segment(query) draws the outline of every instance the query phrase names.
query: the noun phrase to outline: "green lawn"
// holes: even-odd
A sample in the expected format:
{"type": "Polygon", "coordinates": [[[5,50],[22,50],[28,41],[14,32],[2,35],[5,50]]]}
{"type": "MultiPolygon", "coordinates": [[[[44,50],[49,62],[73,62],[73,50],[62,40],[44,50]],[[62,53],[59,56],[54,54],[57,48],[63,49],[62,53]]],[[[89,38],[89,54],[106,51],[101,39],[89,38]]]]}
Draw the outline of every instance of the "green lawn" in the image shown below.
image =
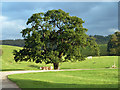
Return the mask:
{"type": "Polygon", "coordinates": [[[21,88],[117,88],[118,86],[118,70],[116,69],[106,69],[102,70],[87,70],[71,71],[63,71],[51,72],[47,72],[33,73],[19,74],[9,75],[8,78],[14,82],[16,82],[17,85],[21,88]]]}
{"type": "MultiPolygon", "coordinates": [[[[10,46],[6,45],[2,45],[3,54],[2,55],[2,71],[6,71],[19,70],[39,70],[39,67],[42,66],[49,66],[53,64],[51,64],[45,65],[44,63],[40,64],[41,63],[37,64],[33,62],[17,62],[17,64],[14,60],[14,57],[12,52],[16,49],[17,50],[22,49],[22,47],[10,46]]],[[[89,68],[87,69],[92,68],[109,68],[114,64],[114,60],[116,65],[118,68],[118,56],[102,56],[100,57],[94,57],[91,59],[87,59],[83,61],[77,62],[70,62],[60,63],[60,68],[63,69],[82,69],[89,68]]]]}

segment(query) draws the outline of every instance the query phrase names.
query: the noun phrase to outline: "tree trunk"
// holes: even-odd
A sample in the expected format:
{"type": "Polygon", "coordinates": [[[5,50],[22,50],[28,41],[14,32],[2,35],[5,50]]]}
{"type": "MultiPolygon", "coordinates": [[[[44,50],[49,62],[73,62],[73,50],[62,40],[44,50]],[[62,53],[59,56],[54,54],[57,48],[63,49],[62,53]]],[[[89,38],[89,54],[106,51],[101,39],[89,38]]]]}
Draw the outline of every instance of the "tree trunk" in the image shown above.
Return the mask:
{"type": "Polygon", "coordinates": [[[53,63],[54,67],[54,70],[58,70],[59,68],[59,63],[53,63]]]}

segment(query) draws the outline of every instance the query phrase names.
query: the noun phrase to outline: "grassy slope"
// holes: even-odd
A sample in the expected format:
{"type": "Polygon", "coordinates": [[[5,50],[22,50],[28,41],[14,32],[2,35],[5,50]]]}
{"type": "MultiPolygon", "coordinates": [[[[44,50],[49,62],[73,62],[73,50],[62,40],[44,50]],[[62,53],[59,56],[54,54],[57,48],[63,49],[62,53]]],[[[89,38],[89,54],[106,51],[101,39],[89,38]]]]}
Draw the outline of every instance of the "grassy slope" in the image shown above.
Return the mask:
{"type": "Polygon", "coordinates": [[[75,68],[73,69],[80,68],[111,68],[114,63],[114,60],[116,65],[118,68],[118,56],[101,56],[99,57],[94,57],[91,59],[86,59],[85,61],[77,62],[72,62],[74,63],[69,62],[63,63],[60,65],[62,69],[69,69],[72,68],[70,69],[75,68]]]}
{"type": "Polygon", "coordinates": [[[54,72],[50,72],[34,73],[19,74],[9,75],[8,77],[9,79],[17,83],[17,85],[21,88],[117,88],[118,86],[118,73],[117,69],[107,69],[103,70],[88,70],[72,71],[66,71],[54,72]]]}
{"type": "MultiPolygon", "coordinates": [[[[21,47],[12,46],[2,45],[3,54],[2,57],[2,69],[3,71],[18,70],[39,70],[39,67],[42,66],[49,66],[53,64],[44,65],[46,64],[37,64],[33,62],[20,62],[16,63],[14,60],[14,57],[12,53],[14,49],[18,49],[17,50],[21,49],[21,47]]],[[[107,68],[111,67],[114,63],[114,59],[115,61],[115,63],[118,68],[118,56],[108,56],[102,57],[102,56],[100,57],[94,57],[93,59],[89,59],[81,62],[68,62],[60,64],[60,68],[63,69],[72,69],[72,68],[76,69],[83,68],[107,68]]]]}
{"type": "Polygon", "coordinates": [[[20,62],[16,63],[14,60],[14,57],[12,51],[13,53],[13,50],[17,49],[15,50],[23,49],[20,47],[14,46],[2,45],[3,54],[2,55],[2,70],[5,71],[20,70],[38,70],[40,66],[44,65],[46,64],[39,65],[41,64],[37,64],[33,62],[20,62]]]}

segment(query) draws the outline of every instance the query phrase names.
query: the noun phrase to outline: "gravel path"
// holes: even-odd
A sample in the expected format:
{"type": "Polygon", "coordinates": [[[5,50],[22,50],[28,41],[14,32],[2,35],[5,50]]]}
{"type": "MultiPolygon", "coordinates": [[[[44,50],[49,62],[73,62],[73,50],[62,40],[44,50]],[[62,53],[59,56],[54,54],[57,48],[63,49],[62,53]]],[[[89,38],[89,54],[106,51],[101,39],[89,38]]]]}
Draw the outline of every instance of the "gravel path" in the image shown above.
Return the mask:
{"type": "MultiPolygon", "coordinates": [[[[82,70],[97,70],[95,69],[66,69],[62,70],[34,70],[20,71],[6,71],[0,72],[0,90],[2,87],[2,90],[7,90],[8,88],[17,88],[17,90],[21,90],[16,84],[8,79],[7,76],[13,74],[17,74],[26,73],[39,72],[43,72],[56,71],[69,71],[82,70]]],[[[12,90],[13,89],[11,89],[11,90],[12,90]]]]}
{"type": "MultiPolygon", "coordinates": [[[[0,72],[0,77],[1,75],[0,80],[1,78],[0,83],[0,88],[15,88],[19,88],[16,84],[8,79],[7,76],[13,74],[17,74],[26,73],[39,72],[48,72],[48,70],[28,70],[29,71],[6,71],[0,72]]],[[[49,70],[50,71],[64,71],[62,70],[49,70]]],[[[16,90],[20,90],[22,89],[18,89],[16,90]]],[[[3,90],[4,90],[5,89],[3,89],[3,90]]]]}

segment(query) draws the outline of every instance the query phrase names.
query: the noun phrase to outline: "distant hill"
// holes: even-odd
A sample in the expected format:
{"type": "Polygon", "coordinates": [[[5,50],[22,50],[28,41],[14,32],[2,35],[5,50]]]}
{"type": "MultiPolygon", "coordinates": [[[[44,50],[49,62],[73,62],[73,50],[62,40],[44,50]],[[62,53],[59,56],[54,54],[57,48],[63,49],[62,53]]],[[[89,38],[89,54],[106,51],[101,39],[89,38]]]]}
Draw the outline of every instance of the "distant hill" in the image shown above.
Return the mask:
{"type": "Polygon", "coordinates": [[[3,41],[1,42],[3,43],[0,43],[0,45],[3,44],[1,45],[7,45],[16,46],[23,47],[25,44],[23,39],[18,39],[14,40],[2,40],[0,42],[3,41]]]}
{"type": "Polygon", "coordinates": [[[94,39],[95,37],[96,39],[97,44],[107,44],[111,37],[111,35],[106,36],[98,35],[94,35],[94,39]]]}
{"type": "MultiPolygon", "coordinates": [[[[0,40],[0,45],[3,44],[1,45],[5,45],[18,46],[22,47],[26,44],[24,44],[24,40],[22,39],[18,39],[14,40],[2,40],[2,44],[0,40]]],[[[111,35],[105,36],[99,35],[95,35],[92,37],[96,38],[97,45],[98,44],[107,44],[110,39],[111,35]]],[[[90,36],[91,36],[91,35],[90,34],[90,36]]]]}

